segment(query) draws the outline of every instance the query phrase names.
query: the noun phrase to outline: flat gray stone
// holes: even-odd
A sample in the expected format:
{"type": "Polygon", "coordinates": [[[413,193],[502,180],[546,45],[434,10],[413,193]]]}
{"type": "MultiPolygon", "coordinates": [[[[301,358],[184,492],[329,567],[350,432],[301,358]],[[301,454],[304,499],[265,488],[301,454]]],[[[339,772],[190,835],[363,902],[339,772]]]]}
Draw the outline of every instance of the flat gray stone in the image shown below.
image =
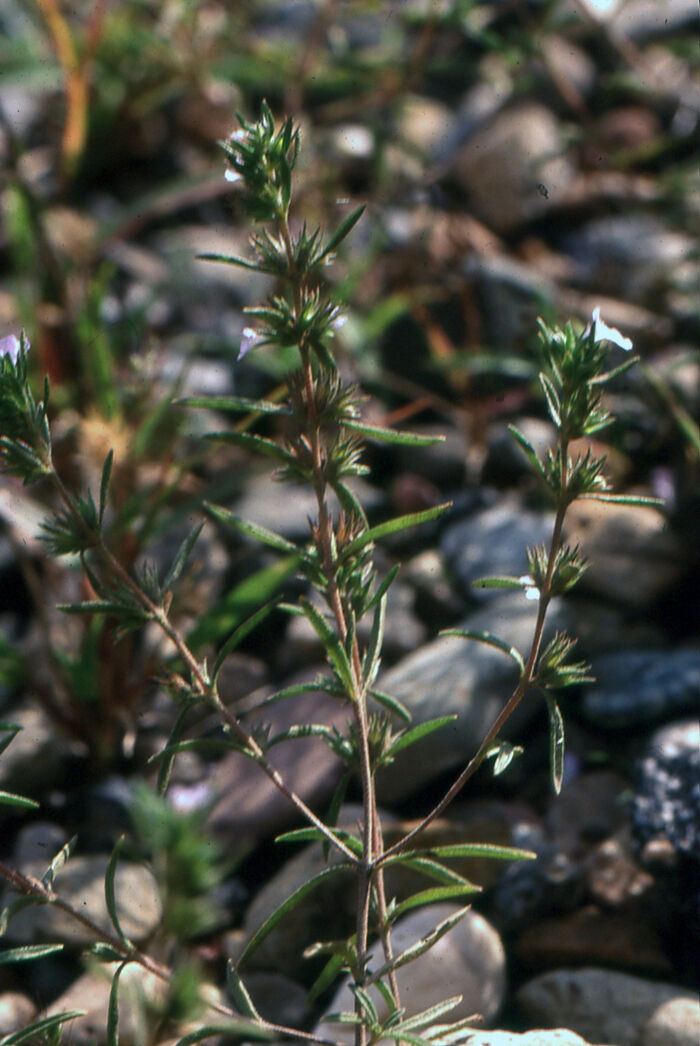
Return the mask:
{"type": "MultiPolygon", "coordinates": [[[[396,973],[402,1005],[406,1007],[407,1015],[416,1014],[445,999],[461,995],[462,1001],[441,1020],[448,1022],[480,1014],[486,1023],[492,1023],[502,1006],[506,988],[505,953],[498,933],[482,916],[470,910],[459,923],[422,956],[398,969],[396,973]]],[[[391,935],[395,956],[431,932],[436,925],[459,909],[458,905],[443,903],[422,908],[397,921],[391,935]]],[[[354,1009],[354,998],[347,982],[338,990],[328,1008],[328,1012],[348,1011],[354,1009]]],[[[315,1031],[346,1043],[352,1040],[352,1026],[321,1023],[315,1031]]],[[[369,968],[376,969],[385,963],[381,943],[375,943],[370,952],[369,968]]],[[[388,1015],[386,1005],[375,988],[368,991],[375,1004],[381,1020],[388,1015]]]]}
{"type": "MultiPolygon", "coordinates": [[[[136,943],[144,941],[155,931],[162,917],[162,904],[155,879],[145,866],[120,862],[117,867],[115,882],[116,905],[121,927],[125,935],[136,943]]],[[[109,858],[105,855],[71,857],[55,876],[54,891],[81,914],[87,916],[108,933],[115,933],[105,903],[104,882],[109,858]]],[[[34,905],[23,909],[10,921],[6,937],[18,945],[49,942],[61,942],[75,948],[82,948],[96,940],[90,930],[64,912],[51,905],[34,905]]],[[[25,874],[39,878],[45,873],[49,861],[41,859],[29,863],[21,869],[25,874]]],[[[5,891],[4,904],[15,897],[14,891],[5,891]]]]}
{"type": "Polygon", "coordinates": [[[516,1001],[520,1010],[528,1021],[555,1026],[567,1026],[593,1043],[614,1043],[618,1046],[638,1046],[641,1027],[661,1005],[673,999],[694,997],[690,992],[671,984],[651,981],[606,969],[589,967],[580,969],[558,969],[543,974],[526,983],[517,993],[516,1001]]]}
{"type": "MultiPolygon", "coordinates": [[[[456,715],[454,722],[421,740],[416,748],[399,755],[394,763],[380,772],[377,781],[380,800],[385,803],[400,800],[416,792],[429,781],[450,768],[464,765],[476,751],[485,734],[509,697],[517,680],[517,668],[508,656],[485,644],[455,637],[440,637],[405,658],[378,679],[377,687],[402,701],[411,713],[414,725],[439,716],[456,715]]],[[[519,592],[494,596],[483,609],[459,623],[459,627],[492,633],[505,639],[525,656],[531,644],[538,605],[519,592]]],[[[520,704],[506,730],[506,736],[521,729],[537,711],[538,701],[531,695],[520,704]]],[[[551,605],[547,629],[552,631],[561,618],[561,609],[556,601],[551,605]]]]}

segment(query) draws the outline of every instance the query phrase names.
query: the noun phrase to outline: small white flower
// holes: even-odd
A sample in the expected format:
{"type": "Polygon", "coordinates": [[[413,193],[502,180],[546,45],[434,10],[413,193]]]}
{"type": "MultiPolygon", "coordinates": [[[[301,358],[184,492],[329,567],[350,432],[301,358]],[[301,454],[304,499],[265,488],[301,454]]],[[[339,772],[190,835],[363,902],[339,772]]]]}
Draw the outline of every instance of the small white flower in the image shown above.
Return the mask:
{"type": "Polygon", "coordinates": [[[633,346],[632,340],[630,338],[623,336],[619,330],[609,327],[600,317],[600,308],[596,307],[593,312],[592,317],[594,340],[598,342],[605,340],[609,341],[625,351],[630,351],[633,346]]]}
{"type": "Polygon", "coordinates": [[[228,168],[225,172],[225,179],[227,182],[234,183],[239,181],[243,178],[239,173],[228,168]]]}
{"type": "Polygon", "coordinates": [[[534,579],[529,575],[522,575],[518,580],[524,587],[526,600],[538,600],[540,597],[539,589],[535,585],[534,579]]]}
{"type": "Polygon", "coordinates": [[[335,317],[331,322],[331,326],[334,330],[338,330],[345,326],[347,322],[347,315],[341,313],[337,313],[335,317]]]}
{"type": "MultiPolygon", "coordinates": [[[[15,365],[18,359],[21,348],[21,343],[19,338],[14,333],[0,339],[0,357],[9,357],[15,365]]],[[[26,348],[29,349],[29,341],[25,338],[24,340],[26,348]]]]}
{"type": "Polygon", "coordinates": [[[237,358],[240,360],[254,347],[258,339],[258,333],[253,328],[247,327],[243,329],[239,353],[237,358]]]}

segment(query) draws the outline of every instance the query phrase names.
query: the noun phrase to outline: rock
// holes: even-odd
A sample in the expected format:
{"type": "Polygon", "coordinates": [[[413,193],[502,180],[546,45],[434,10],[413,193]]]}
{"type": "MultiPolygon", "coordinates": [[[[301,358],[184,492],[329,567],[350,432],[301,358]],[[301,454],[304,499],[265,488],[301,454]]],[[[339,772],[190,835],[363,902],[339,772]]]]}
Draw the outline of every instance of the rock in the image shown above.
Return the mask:
{"type": "MultiPolygon", "coordinates": [[[[644,973],[668,976],[672,975],[672,966],[664,950],[659,935],[643,917],[645,913],[641,903],[639,909],[631,913],[623,911],[610,911],[590,905],[568,914],[534,923],[523,932],[513,946],[513,955],[529,970],[556,967],[566,964],[603,964],[644,973]]],[[[586,1030],[574,1025],[577,1030],[586,1035],[586,1030]]],[[[601,1032],[599,1037],[607,1041],[601,1032]]]]}
{"type": "Polygon", "coordinates": [[[421,619],[438,628],[447,626],[465,615],[465,600],[454,590],[449,581],[442,558],[435,549],[428,549],[412,558],[402,566],[401,576],[415,591],[415,611],[421,619]]]}
{"type": "MultiPolygon", "coordinates": [[[[516,667],[504,654],[484,644],[455,637],[440,637],[405,658],[378,679],[378,688],[401,700],[410,711],[415,725],[442,715],[456,715],[456,720],[420,741],[420,748],[398,757],[394,764],[380,771],[377,779],[378,793],[383,803],[402,799],[414,793],[428,781],[451,768],[463,764],[472,756],[511,692],[517,677],[516,667]]],[[[519,591],[493,597],[485,608],[460,623],[460,627],[495,633],[526,654],[531,642],[537,609],[536,602],[526,600],[519,591]]],[[[506,735],[521,729],[537,713],[537,702],[525,700],[519,707],[506,730],[506,735]]],[[[554,629],[560,609],[556,602],[551,607],[548,628],[554,629]]]]}
{"type": "Polygon", "coordinates": [[[694,999],[675,998],[663,1003],[648,1019],[641,1029],[639,1042],[639,1046],[696,1046],[700,1040],[700,1003],[694,999]]]}
{"type": "Polygon", "coordinates": [[[467,1046],[592,1046],[577,1034],[568,1030],[561,1028],[557,1029],[541,1029],[533,1030],[523,1033],[516,1033],[508,1031],[478,1031],[470,1035],[467,1046]]]}
{"type": "MultiPolygon", "coordinates": [[[[69,752],[69,745],[61,739],[53,722],[41,708],[26,704],[13,710],[7,718],[9,722],[21,728],[0,758],[0,789],[32,797],[39,797],[56,785],[63,772],[69,752]]],[[[10,806],[0,805],[0,822],[14,809],[10,806]]]]}
{"type": "MultiPolygon", "coordinates": [[[[482,481],[487,483],[510,484],[526,475],[532,475],[532,469],[522,450],[513,437],[505,423],[498,423],[491,428],[488,438],[487,454],[482,473],[482,481]]],[[[516,417],[514,424],[531,443],[539,457],[543,457],[547,450],[556,444],[556,429],[550,421],[533,417],[516,417]]]]}
{"type": "Polygon", "coordinates": [[[455,176],[467,194],[467,204],[476,216],[499,233],[509,233],[521,224],[547,212],[547,196],[559,196],[567,190],[574,177],[572,165],[563,155],[565,146],[561,128],[550,110],[539,104],[527,103],[499,112],[490,124],[476,131],[457,154],[453,164],[455,176]]]}
{"type": "Polygon", "coordinates": [[[589,565],[580,584],[581,591],[586,591],[632,608],[635,612],[649,607],[682,576],[686,555],[675,535],[668,530],[664,517],[658,510],[644,506],[628,506],[584,500],[573,503],[567,513],[564,526],[564,540],[571,545],[578,544],[589,565]]]}
{"type": "Polygon", "coordinates": [[[28,996],[16,991],[7,991],[0,993],[0,1036],[5,1036],[25,1028],[36,1018],[38,1011],[35,1003],[28,996]]]}
{"type": "Polygon", "coordinates": [[[581,856],[593,842],[605,839],[621,828],[626,822],[625,811],[621,799],[629,785],[625,778],[611,770],[594,770],[583,774],[564,784],[561,793],[551,800],[547,814],[547,825],[557,847],[571,856],[581,856]]]}
{"type": "Polygon", "coordinates": [[[618,7],[612,22],[613,30],[630,38],[639,46],[658,38],[680,33],[685,29],[689,29],[697,20],[697,7],[692,0],[633,0],[618,7]]]}
{"type": "MultiPolygon", "coordinates": [[[[145,940],[155,931],[162,917],[162,904],[155,879],[145,866],[120,862],[117,867],[115,886],[117,909],[122,930],[127,937],[137,943],[145,940]]],[[[56,893],[83,915],[88,917],[109,933],[114,933],[105,902],[104,883],[109,858],[103,855],[71,857],[56,875],[54,886],[56,893]]],[[[53,906],[35,905],[22,909],[11,921],[6,935],[18,944],[62,942],[71,947],[82,948],[96,940],[88,928],[53,906]]],[[[47,862],[44,858],[29,863],[21,869],[25,874],[39,878],[46,872],[47,862]]],[[[15,895],[7,890],[4,896],[5,903],[15,895]]]]}
{"type": "Polygon", "coordinates": [[[682,746],[678,738],[672,747],[667,740],[665,748],[654,748],[637,764],[635,793],[632,803],[633,830],[640,846],[645,847],[654,839],[662,838],[668,841],[677,853],[700,863],[700,750],[690,733],[687,746],[682,746]]]}
{"type": "MultiPolygon", "coordinates": [[[[441,1020],[447,1021],[457,1020],[479,1013],[486,1023],[492,1023],[500,1010],[505,996],[505,953],[499,935],[483,917],[470,910],[459,923],[428,951],[414,961],[398,969],[396,973],[402,1002],[409,1016],[450,997],[462,994],[462,1001],[441,1020]]],[[[422,908],[397,921],[391,938],[396,955],[432,931],[437,924],[459,910],[459,906],[443,903],[422,908]]],[[[347,983],[339,989],[328,1008],[329,1012],[353,1010],[353,996],[347,983]]],[[[322,1022],[316,1029],[317,1033],[345,1042],[350,1040],[352,1034],[347,1025],[326,1025],[322,1022]]],[[[384,961],[381,945],[377,942],[371,949],[369,968],[377,969],[384,961]]],[[[369,990],[382,1020],[387,1014],[386,1006],[376,990],[369,990]]]]}
{"type": "Polygon", "coordinates": [[[565,1025],[593,1043],[614,1043],[618,1046],[637,1046],[640,1029],[644,1023],[663,1003],[675,998],[693,998],[692,994],[671,984],[651,981],[607,969],[588,967],[581,969],[559,969],[541,975],[528,982],[517,992],[516,999],[519,1008],[527,1020],[555,1027],[565,1025]]]}
{"type": "Polygon", "coordinates": [[[592,674],[597,681],[585,689],[582,706],[586,716],[599,727],[624,730],[674,717],[697,708],[700,701],[700,649],[682,648],[671,650],[627,649],[592,659],[592,674]]]}
{"type": "Polygon", "coordinates": [[[402,140],[409,144],[425,158],[432,156],[440,147],[452,124],[452,113],[449,107],[434,99],[424,96],[405,94],[401,101],[401,110],[398,117],[397,130],[402,140]]]}
{"type": "MultiPolygon", "coordinates": [[[[210,794],[217,798],[208,822],[216,835],[227,842],[233,842],[240,853],[290,822],[296,815],[294,806],[257,766],[237,752],[227,752],[213,768],[206,784],[210,794]]],[[[329,800],[343,771],[343,765],[320,738],[308,737],[279,742],[271,751],[270,759],[289,787],[314,807],[329,800]]],[[[352,712],[339,701],[323,693],[310,692],[270,705],[246,720],[246,726],[270,724],[272,735],[282,732],[294,724],[320,722],[343,731],[352,712]]],[[[258,701],[265,695],[259,692],[252,696],[258,701]]],[[[239,712],[245,707],[239,704],[239,712]]]]}
{"type": "MultiPolygon", "coordinates": [[[[250,968],[267,969],[293,977],[299,971],[300,957],[304,949],[318,940],[338,939],[353,933],[356,893],[354,887],[354,871],[348,870],[331,876],[301,900],[259,946],[245,965],[250,968]]],[[[264,884],[251,903],[245,915],[241,942],[232,941],[231,957],[236,959],[242,946],[292,893],[328,866],[319,845],[313,844],[290,857],[274,875],[264,884]]],[[[349,830],[355,830],[362,809],[350,805],[342,809],[339,825],[349,830]]],[[[336,865],[343,858],[334,851],[330,853],[329,862],[336,865]]]]}
{"type": "Polygon", "coordinates": [[[308,1019],[308,1004],[304,988],[289,978],[275,972],[254,971],[244,976],[244,984],[259,1014],[268,1022],[295,1028],[305,1027],[308,1019]]]}
{"type": "Polygon", "coordinates": [[[53,823],[39,821],[25,826],[19,831],[13,848],[12,859],[15,867],[20,870],[24,869],[30,862],[37,863],[43,860],[45,869],[68,840],[68,835],[64,829],[53,823]]]}
{"type": "Polygon", "coordinates": [[[652,295],[665,290],[678,266],[690,254],[692,241],[688,235],[670,231],[662,221],[645,214],[627,214],[591,220],[579,230],[565,237],[563,245],[578,263],[579,280],[591,291],[632,301],[648,301],[652,295]]]}
{"type": "Polygon", "coordinates": [[[507,575],[518,577],[527,573],[526,548],[550,541],[554,518],[553,513],[536,511],[524,508],[515,498],[507,497],[493,505],[445,527],[441,541],[441,547],[448,569],[453,572],[457,583],[470,597],[484,600],[493,599],[493,590],[473,588],[473,582],[483,577],[507,575]]]}
{"type": "MultiPolygon", "coordinates": [[[[271,480],[270,471],[247,478],[244,492],[235,505],[235,512],[242,518],[273,530],[291,540],[309,540],[309,518],[315,519],[319,511],[315,495],[310,488],[298,486],[285,490],[281,485],[271,480]]],[[[349,484],[366,510],[370,511],[381,501],[381,494],[364,482],[354,480],[349,484]]],[[[339,505],[334,495],[330,492],[328,502],[335,519],[339,510],[339,505]]]]}
{"type": "MultiPolygon", "coordinates": [[[[95,967],[78,978],[60,997],[53,1002],[41,1016],[50,1016],[63,1012],[83,1009],[86,1013],[63,1025],[63,1033],[66,1041],[76,1046],[106,1046],[108,1011],[111,983],[119,964],[113,963],[95,967]]],[[[153,1006],[164,1003],[167,987],[164,982],[135,963],[130,963],[120,976],[118,1001],[119,1013],[119,1043],[123,1046],[135,1046],[144,1041],[144,1032],[153,1013],[153,1006]]]]}
{"type": "Polygon", "coordinates": [[[530,335],[537,318],[556,297],[554,285],[535,267],[504,255],[484,254],[467,256],[461,267],[464,277],[474,292],[479,308],[479,317],[481,325],[480,337],[485,344],[498,345],[500,350],[513,352],[521,348],[523,336],[530,335]]]}

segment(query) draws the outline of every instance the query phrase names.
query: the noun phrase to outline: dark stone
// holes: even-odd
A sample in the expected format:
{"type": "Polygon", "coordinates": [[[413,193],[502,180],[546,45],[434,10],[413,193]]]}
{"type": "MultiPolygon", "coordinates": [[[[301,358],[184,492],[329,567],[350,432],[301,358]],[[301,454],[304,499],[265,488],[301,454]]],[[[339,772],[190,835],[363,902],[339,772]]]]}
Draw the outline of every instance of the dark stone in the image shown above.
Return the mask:
{"type": "Polygon", "coordinates": [[[630,649],[604,655],[592,661],[592,675],[599,681],[586,689],[583,699],[583,710],[587,717],[599,726],[609,729],[626,729],[674,717],[697,708],[700,698],[700,650],[689,648],[673,650],[630,649]]]}

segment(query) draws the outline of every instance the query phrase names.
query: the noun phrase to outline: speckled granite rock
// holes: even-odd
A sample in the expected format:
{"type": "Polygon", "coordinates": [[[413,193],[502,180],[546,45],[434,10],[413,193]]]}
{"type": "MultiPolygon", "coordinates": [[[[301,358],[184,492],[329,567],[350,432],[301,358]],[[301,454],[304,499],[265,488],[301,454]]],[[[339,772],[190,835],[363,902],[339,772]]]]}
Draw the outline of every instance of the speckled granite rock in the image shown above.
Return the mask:
{"type": "Polygon", "coordinates": [[[592,658],[592,673],[597,681],[586,688],[583,698],[583,710],[587,717],[597,725],[606,728],[627,729],[675,717],[700,707],[700,649],[689,648],[670,650],[628,649],[592,658]]]}

